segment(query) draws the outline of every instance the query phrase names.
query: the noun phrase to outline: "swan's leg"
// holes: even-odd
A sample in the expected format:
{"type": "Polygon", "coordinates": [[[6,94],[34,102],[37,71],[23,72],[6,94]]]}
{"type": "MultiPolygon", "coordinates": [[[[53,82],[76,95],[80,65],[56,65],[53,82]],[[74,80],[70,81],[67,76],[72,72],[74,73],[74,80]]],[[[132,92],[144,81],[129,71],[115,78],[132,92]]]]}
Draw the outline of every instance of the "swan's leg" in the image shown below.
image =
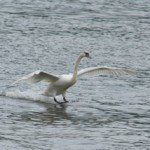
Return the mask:
{"type": "Polygon", "coordinates": [[[64,96],[63,99],[65,103],[69,102],[69,100],[68,102],[64,96]]]}
{"type": "Polygon", "coordinates": [[[62,104],[62,102],[57,101],[57,100],[54,96],[54,101],[59,104],[62,104]]]}
{"type": "Polygon", "coordinates": [[[66,103],[70,101],[67,101],[65,97],[66,93],[63,93],[62,96],[65,104],[66,103]]]}

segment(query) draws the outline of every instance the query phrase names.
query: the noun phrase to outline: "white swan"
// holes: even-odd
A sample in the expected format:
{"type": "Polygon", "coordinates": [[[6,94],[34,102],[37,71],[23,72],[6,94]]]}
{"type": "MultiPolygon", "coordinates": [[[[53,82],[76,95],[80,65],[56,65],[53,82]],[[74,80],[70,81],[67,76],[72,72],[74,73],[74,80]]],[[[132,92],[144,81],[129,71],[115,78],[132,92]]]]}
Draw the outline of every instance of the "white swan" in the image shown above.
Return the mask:
{"type": "Polygon", "coordinates": [[[41,71],[36,71],[28,75],[23,77],[12,84],[15,84],[22,80],[27,80],[32,83],[36,83],[41,81],[45,81],[50,83],[49,84],[48,88],[44,91],[43,95],[53,97],[55,102],[59,103],[59,104],[68,102],[65,97],[66,92],[69,87],[73,86],[76,82],[78,77],[85,75],[89,75],[89,74],[93,75],[99,73],[109,73],[115,75],[132,74],[133,74],[133,71],[126,69],[111,68],[105,67],[94,67],[86,68],[82,70],[78,71],[78,67],[81,60],[81,59],[85,57],[90,58],[90,57],[89,53],[85,52],[82,53],[81,52],[75,64],[74,70],[73,74],[63,75],[58,76],[56,75],[51,74],[41,71]],[[64,102],[58,102],[56,99],[57,94],[58,95],[62,95],[64,102]]]}

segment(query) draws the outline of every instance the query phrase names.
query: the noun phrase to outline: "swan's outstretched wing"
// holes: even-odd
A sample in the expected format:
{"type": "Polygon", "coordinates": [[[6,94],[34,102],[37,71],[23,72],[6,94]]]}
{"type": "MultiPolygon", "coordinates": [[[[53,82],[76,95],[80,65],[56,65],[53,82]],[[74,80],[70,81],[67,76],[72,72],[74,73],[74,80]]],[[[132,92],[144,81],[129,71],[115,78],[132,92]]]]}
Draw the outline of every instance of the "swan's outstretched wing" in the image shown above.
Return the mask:
{"type": "Polygon", "coordinates": [[[121,75],[125,75],[134,74],[134,71],[126,69],[113,68],[105,67],[89,67],[91,68],[86,68],[79,71],[78,73],[78,77],[85,75],[94,75],[102,73],[106,73],[114,75],[118,75],[116,76],[121,75]]]}
{"type": "Polygon", "coordinates": [[[60,78],[56,76],[42,71],[37,70],[39,71],[36,71],[25,76],[18,80],[13,83],[14,84],[15,84],[23,80],[26,80],[30,82],[31,83],[36,83],[42,81],[50,82],[54,82],[58,80],[60,78]]]}

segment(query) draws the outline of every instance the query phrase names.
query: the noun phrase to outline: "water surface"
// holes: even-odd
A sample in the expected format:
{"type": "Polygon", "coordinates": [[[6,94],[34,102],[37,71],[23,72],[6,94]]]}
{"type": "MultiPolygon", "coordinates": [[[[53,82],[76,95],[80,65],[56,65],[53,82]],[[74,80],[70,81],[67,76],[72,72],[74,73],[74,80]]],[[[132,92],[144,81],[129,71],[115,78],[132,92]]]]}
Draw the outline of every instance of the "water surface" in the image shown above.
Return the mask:
{"type": "MultiPolygon", "coordinates": [[[[148,150],[150,146],[150,95],[149,91],[150,87],[150,53],[149,49],[150,45],[150,0],[118,0],[114,1],[110,0],[66,0],[60,1],[44,0],[37,0],[33,1],[27,0],[22,1],[11,0],[0,1],[0,85],[1,91],[7,86],[20,77],[24,75],[39,69],[57,74],[69,73],[73,71],[73,66],[77,56],[81,51],[88,50],[91,52],[92,60],[83,60],[79,69],[91,66],[108,66],[124,68],[132,68],[138,71],[138,75],[132,76],[115,77],[106,75],[89,78],[81,78],[78,83],[68,91],[67,98],[70,102],[68,106],[62,107],[41,100],[33,101],[27,98],[11,98],[4,96],[0,96],[0,150],[28,150],[32,149],[39,150],[110,150],[114,150],[118,149],[123,150],[130,149],[141,150],[148,150]]],[[[21,91],[26,89],[26,85],[22,85],[21,91]]],[[[42,84],[38,87],[44,88],[42,84]]],[[[49,101],[54,101],[50,97],[49,101]]],[[[36,95],[32,95],[34,99],[36,95]]]]}

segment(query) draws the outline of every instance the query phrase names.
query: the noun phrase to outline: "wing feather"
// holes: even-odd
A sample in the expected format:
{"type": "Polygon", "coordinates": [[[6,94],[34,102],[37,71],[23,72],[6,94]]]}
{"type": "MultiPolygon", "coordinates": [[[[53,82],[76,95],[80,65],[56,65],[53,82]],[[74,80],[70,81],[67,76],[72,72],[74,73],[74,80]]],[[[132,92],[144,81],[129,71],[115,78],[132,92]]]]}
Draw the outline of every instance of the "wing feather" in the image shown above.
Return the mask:
{"type": "Polygon", "coordinates": [[[114,68],[104,67],[89,67],[91,68],[86,68],[79,71],[78,72],[78,77],[86,75],[84,76],[89,75],[105,74],[110,74],[118,76],[121,75],[129,75],[134,74],[134,71],[127,69],[114,68]]]}
{"type": "Polygon", "coordinates": [[[34,72],[29,74],[14,82],[13,84],[15,84],[23,80],[26,80],[31,83],[36,83],[42,81],[50,82],[54,82],[58,80],[60,78],[58,76],[47,73],[39,70],[38,70],[34,72]]]}

